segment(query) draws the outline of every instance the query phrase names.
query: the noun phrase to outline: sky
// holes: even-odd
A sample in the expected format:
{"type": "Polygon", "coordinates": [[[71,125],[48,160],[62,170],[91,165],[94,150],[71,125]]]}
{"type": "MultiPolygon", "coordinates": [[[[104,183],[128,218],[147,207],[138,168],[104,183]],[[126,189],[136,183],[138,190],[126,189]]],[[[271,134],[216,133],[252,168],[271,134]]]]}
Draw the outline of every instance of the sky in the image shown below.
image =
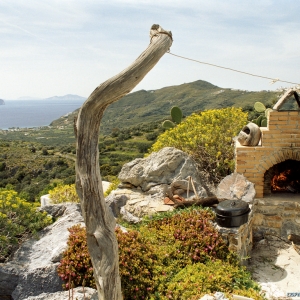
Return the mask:
{"type": "MultiPolygon", "coordinates": [[[[300,1],[296,0],[180,0],[162,0],[158,1],[148,0],[15,0],[0,0],[0,99],[17,99],[21,97],[30,97],[43,98],[73,94],[88,97],[98,85],[117,74],[131,64],[150,45],[149,32],[152,24],[157,24],[173,33],[172,53],[193,59],[268,77],[299,83],[300,49],[299,39],[300,35],[300,1]]],[[[270,80],[248,76],[178,58],[166,53],[157,64],[137,86],[134,90],[153,90],[203,79],[219,87],[254,91],[265,90],[275,90],[282,87],[290,87],[294,84],[277,82],[271,85],[270,80]]]]}

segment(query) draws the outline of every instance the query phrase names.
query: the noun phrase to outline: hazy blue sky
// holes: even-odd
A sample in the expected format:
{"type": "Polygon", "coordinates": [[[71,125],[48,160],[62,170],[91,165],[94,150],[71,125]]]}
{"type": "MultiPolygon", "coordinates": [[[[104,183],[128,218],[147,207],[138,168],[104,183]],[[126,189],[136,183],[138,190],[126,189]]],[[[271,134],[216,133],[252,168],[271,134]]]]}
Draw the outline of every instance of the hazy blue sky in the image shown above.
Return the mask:
{"type": "MultiPolygon", "coordinates": [[[[296,0],[225,0],[184,0],[180,1],[116,0],[103,1],[99,0],[0,0],[0,99],[15,99],[22,96],[41,97],[45,98],[56,95],[75,94],[87,97],[99,84],[122,70],[134,61],[149,43],[149,31],[152,24],[159,24],[165,29],[172,30],[174,41],[170,51],[176,54],[207,62],[267,76],[300,83],[299,73],[300,59],[300,17],[300,1],[296,0]]],[[[201,79],[221,87],[251,90],[268,90],[290,85],[279,83],[270,85],[268,80],[254,78],[179,59],[166,53],[161,60],[136,88],[150,90],[172,85],[176,85],[201,79]]]]}

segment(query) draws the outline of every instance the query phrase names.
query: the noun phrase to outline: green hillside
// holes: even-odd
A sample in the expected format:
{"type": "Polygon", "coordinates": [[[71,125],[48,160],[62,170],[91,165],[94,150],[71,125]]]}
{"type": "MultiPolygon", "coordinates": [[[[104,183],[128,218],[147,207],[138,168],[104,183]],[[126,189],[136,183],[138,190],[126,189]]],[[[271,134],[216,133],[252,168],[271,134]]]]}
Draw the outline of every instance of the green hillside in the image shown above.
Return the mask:
{"type": "MultiPolygon", "coordinates": [[[[250,92],[238,90],[223,89],[201,80],[195,82],[149,91],[142,90],[129,94],[119,101],[109,106],[105,112],[101,125],[101,133],[99,139],[99,159],[102,178],[110,181],[111,177],[118,174],[123,164],[144,155],[155,141],[158,135],[164,131],[161,125],[163,120],[170,118],[170,110],[172,106],[180,106],[185,116],[189,115],[200,110],[233,106],[247,108],[251,120],[254,116],[253,107],[254,102],[259,101],[270,105],[278,99],[278,93],[265,91],[259,92],[250,92]]],[[[23,128],[11,130],[0,130],[0,189],[9,185],[22,194],[24,198],[33,201],[39,199],[39,195],[46,193],[57,184],[62,183],[67,184],[74,183],[75,179],[74,162],[76,158],[75,139],[73,127],[74,119],[78,112],[77,110],[67,117],[62,117],[52,122],[51,126],[46,126],[38,128],[23,128]]]]}
{"type": "MultiPolygon", "coordinates": [[[[102,131],[107,134],[114,128],[124,128],[139,124],[162,120],[169,117],[169,112],[172,106],[179,106],[182,110],[185,116],[187,116],[196,111],[215,108],[221,108],[230,106],[241,107],[252,106],[257,101],[270,105],[278,100],[279,92],[266,91],[254,92],[248,91],[227,89],[221,88],[202,80],[199,80],[191,83],[185,83],[181,85],[167,87],[156,90],[142,90],[129,94],[107,108],[104,114],[101,125],[102,131]]],[[[74,116],[78,111],[66,117],[62,117],[52,122],[51,126],[64,126],[73,124],[74,116]]]]}

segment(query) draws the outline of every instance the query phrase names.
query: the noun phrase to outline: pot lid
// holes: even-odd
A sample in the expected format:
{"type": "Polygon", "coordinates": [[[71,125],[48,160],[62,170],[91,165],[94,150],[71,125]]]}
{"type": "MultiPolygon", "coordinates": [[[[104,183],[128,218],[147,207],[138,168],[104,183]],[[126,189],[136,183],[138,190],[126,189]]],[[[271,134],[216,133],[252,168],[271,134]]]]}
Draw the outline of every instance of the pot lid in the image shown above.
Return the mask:
{"type": "Polygon", "coordinates": [[[249,207],[248,203],[242,200],[227,200],[220,202],[217,206],[215,211],[216,211],[217,214],[223,216],[238,216],[243,214],[249,211],[250,210],[249,207]]]}

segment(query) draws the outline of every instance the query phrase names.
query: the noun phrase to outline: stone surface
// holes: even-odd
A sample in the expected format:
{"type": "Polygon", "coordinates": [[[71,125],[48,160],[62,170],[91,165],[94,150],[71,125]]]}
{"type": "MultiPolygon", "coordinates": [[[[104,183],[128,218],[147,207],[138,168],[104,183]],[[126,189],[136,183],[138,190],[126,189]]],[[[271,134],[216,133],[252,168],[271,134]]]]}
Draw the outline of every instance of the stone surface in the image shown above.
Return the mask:
{"type": "Polygon", "coordinates": [[[37,296],[31,296],[23,300],[65,300],[69,299],[86,300],[86,299],[93,300],[98,300],[97,290],[90,288],[85,287],[83,291],[83,287],[78,287],[73,289],[73,291],[62,291],[54,293],[43,293],[37,296]],[[70,299],[69,296],[69,292],[70,294],[70,299]]]}
{"type": "Polygon", "coordinates": [[[233,200],[242,200],[251,203],[253,202],[255,195],[255,191],[254,184],[247,180],[242,174],[236,173],[232,173],[232,174],[225,177],[220,183],[217,188],[216,195],[219,198],[221,198],[233,200]]]}
{"type": "Polygon", "coordinates": [[[19,279],[19,274],[22,270],[21,268],[17,266],[4,264],[0,264],[0,299],[4,298],[6,296],[10,296],[16,287],[18,283],[19,279]]]}
{"type": "Polygon", "coordinates": [[[300,198],[299,194],[282,194],[278,193],[261,199],[255,199],[253,203],[254,217],[253,228],[254,234],[256,239],[260,239],[266,236],[270,235],[274,235],[278,236],[284,240],[287,240],[287,236],[290,234],[300,234],[300,226],[299,222],[300,216],[300,198]]]}
{"type": "Polygon", "coordinates": [[[146,158],[142,159],[136,159],[124,165],[119,175],[121,182],[118,189],[114,191],[105,199],[115,217],[119,217],[122,209],[122,215],[126,218],[132,219],[132,216],[139,218],[145,215],[150,215],[159,212],[173,210],[173,207],[164,204],[165,195],[172,196],[178,194],[186,199],[191,199],[195,197],[194,190],[191,182],[188,181],[191,175],[196,192],[199,197],[207,197],[207,192],[204,187],[194,160],[185,153],[175,148],[167,147],[159,151],[152,154],[146,158]]]}
{"type": "Polygon", "coordinates": [[[58,276],[56,270],[63,252],[67,246],[67,241],[69,234],[67,229],[76,224],[83,223],[83,218],[81,213],[80,204],[67,204],[59,205],[59,209],[48,209],[56,215],[58,210],[64,213],[57,221],[40,232],[37,240],[33,238],[23,243],[13,257],[11,261],[0,265],[0,298],[5,295],[12,295],[14,300],[22,300],[32,296],[36,296],[43,293],[50,293],[62,290],[62,281],[58,276]]]}
{"type": "Polygon", "coordinates": [[[158,151],[153,153],[147,157],[142,159],[136,159],[124,165],[118,177],[122,182],[131,184],[136,187],[140,187],[143,192],[149,191],[153,187],[164,184],[169,185],[173,182],[179,180],[187,180],[188,176],[192,176],[196,187],[197,185],[199,195],[206,195],[206,191],[202,186],[200,177],[199,177],[196,164],[194,160],[184,152],[172,147],[166,147],[158,151]]]}

